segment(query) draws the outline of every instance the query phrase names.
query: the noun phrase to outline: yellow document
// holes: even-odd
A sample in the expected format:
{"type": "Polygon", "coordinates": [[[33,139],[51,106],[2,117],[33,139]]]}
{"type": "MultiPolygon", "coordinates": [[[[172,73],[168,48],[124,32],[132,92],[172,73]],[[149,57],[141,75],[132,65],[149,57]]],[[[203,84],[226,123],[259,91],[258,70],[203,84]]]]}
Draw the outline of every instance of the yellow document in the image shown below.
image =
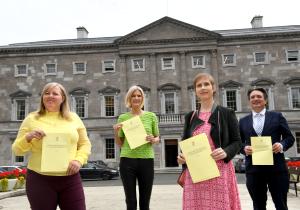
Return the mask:
{"type": "Polygon", "coordinates": [[[272,145],[272,141],[270,136],[266,136],[262,137],[251,137],[251,144],[253,152],[252,155],[252,164],[255,165],[273,165],[273,156],[272,145]]]}
{"type": "Polygon", "coordinates": [[[211,156],[212,151],[211,150],[206,134],[200,134],[180,142],[179,143],[181,149],[185,157],[186,161],[193,183],[195,183],[206,180],[221,176],[220,175],[220,173],[218,169],[217,165],[215,161],[211,156]]]}
{"type": "Polygon", "coordinates": [[[139,116],[136,116],[132,118],[123,122],[122,123],[123,127],[122,128],[124,132],[127,139],[129,145],[131,149],[134,149],[144,144],[149,143],[146,139],[147,134],[145,129],[139,116]]]}
{"type": "Polygon", "coordinates": [[[42,147],[41,168],[41,172],[66,172],[69,164],[68,140],[67,134],[61,133],[48,133],[43,137],[42,142],[42,147]]]}

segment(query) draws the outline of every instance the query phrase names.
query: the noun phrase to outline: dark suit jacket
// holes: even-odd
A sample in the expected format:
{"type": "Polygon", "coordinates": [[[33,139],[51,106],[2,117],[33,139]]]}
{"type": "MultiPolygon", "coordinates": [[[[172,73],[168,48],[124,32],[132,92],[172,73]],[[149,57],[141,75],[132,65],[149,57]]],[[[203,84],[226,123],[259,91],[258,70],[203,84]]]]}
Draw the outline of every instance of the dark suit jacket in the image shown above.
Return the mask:
{"type": "MultiPolygon", "coordinates": [[[[279,142],[283,145],[283,151],[287,151],[293,144],[295,140],[290,130],[286,120],[281,113],[272,111],[266,111],[265,117],[264,128],[263,126],[262,136],[271,136],[272,144],[279,142]]],[[[269,171],[287,171],[285,160],[284,153],[280,153],[274,154],[273,152],[274,162],[274,166],[252,166],[252,159],[251,155],[247,156],[245,161],[246,167],[246,173],[269,171]]],[[[257,135],[253,127],[252,113],[239,120],[240,133],[243,145],[241,152],[244,154],[244,146],[251,145],[250,140],[251,136],[257,136],[257,135]]]]}

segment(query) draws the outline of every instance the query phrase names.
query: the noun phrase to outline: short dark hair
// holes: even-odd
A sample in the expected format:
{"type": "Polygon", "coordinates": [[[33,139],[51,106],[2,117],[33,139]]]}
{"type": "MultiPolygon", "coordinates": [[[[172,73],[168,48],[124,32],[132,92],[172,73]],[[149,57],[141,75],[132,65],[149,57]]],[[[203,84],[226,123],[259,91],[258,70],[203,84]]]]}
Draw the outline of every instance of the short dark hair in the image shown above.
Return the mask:
{"type": "Polygon", "coordinates": [[[260,87],[256,87],[256,88],[249,89],[247,93],[248,99],[249,101],[250,99],[250,94],[254,91],[258,91],[262,92],[265,100],[269,99],[268,98],[268,95],[265,89],[260,87]]]}

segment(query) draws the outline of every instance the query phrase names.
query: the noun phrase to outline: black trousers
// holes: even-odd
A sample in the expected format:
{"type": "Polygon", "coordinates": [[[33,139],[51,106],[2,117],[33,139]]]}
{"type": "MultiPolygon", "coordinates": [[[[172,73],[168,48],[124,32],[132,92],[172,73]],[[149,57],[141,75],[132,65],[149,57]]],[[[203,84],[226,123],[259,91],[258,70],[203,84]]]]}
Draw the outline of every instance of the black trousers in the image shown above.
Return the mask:
{"type": "Polygon", "coordinates": [[[287,196],[289,185],[289,178],[287,172],[275,172],[266,171],[262,172],[259,172],[246,174],[246,185],[250,195],[253,201],[253,210],[266,210],[267,194],[268,188],[275,206],[276,210],[288,210],[287,203],[287,196]]]}
{"type": "Polygon", "coordinates": [[[139,204],[140,210],[149,210],[150,201],[151,195],[154,176],[154,161],[152,158],[148,159],[132,158],[126,158],[122,157],[120,160],[120,173],[125,193],[126,199],[127,210],[136,210],[137,208],[136,184],[136,180],[138,181],[139,197],[139,204]]]}

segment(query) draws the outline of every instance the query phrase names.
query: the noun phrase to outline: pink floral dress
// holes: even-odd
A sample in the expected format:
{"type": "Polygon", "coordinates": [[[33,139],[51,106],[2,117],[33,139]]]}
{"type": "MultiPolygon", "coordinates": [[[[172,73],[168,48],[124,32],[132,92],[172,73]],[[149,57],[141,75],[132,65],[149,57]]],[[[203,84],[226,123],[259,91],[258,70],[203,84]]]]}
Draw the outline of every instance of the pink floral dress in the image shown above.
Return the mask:
{"type": "MultiPolygon", "coordinates": [[[[221,175],[222,176],[194,184],[188,170],[185,178],[185,182],[183,194],[183,210],[241,210],[239,195],[235,173],[232,161],[225,163],[222,159],[216,162],[221,175]]],[[[203,120],[204,124],[198,127],[194,130],[193,135],[194,136],[201,133],[205,133],[208,138],[212,150],[216,149],[210,135],[211,124],[207,122],[212,112],[201,112],[198,117],[203,120]]]]}

